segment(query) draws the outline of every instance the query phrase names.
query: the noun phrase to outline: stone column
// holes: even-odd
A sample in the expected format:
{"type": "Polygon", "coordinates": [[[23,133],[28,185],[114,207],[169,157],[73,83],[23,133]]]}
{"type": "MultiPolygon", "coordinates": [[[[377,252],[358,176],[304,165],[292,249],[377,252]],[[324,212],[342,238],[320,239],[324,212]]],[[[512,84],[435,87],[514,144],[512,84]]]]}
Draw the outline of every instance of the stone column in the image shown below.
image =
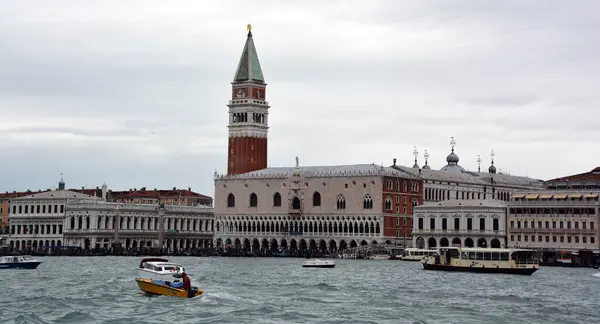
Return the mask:
{"type": "Polygon", "coordinates": [[[164,244],[164,216],[166,211],[164,205],[164,203],[159,203],[158,208],[158,226],[159,224],[158,233],[158,246],[161,251],[162,251],[164,244]]]}
{"type": "Polygon", "coordinates": [[[121,245],[119,231],[120,231],[121,219],[120,204],[117,204],[116,208],[115,209],[115,222],[114,235],[113,250],[114,252],[114,248],[117,248],[120,253],[121,245]]]}

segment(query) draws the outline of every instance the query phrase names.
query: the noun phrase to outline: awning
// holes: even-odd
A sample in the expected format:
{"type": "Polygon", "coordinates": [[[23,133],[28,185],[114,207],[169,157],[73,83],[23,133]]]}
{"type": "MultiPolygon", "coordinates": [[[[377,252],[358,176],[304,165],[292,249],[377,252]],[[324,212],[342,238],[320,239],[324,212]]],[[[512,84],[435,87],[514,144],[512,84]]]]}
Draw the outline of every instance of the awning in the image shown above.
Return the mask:
{"type": "Polygon", "coordinates": [[[525,194],[515,194],[517,195],[513,195],[512,197],[518,199],[524,198],[525,196],[525,194]]]}
{"type": "Polygon", "coordinates": [[[527,195],[525,198],[530,200],[537,199],[539,195],[537,194],[529,194],[531,195],[527,195]]]}
{"type": "Polygon", "coordinates": [[[558,199],[565,199],[567,198],[567,194],[557,194],[553,196],[555,197],[553,198],[558,199]]]}
{"type": "Polygon", "coordinates": [[[542,194],[538,197],[541,199],[551,199],[553,195],[551,194],[542,194]]]}
{"type": "Polygon", "coordinates": [[[582,194],[569,194],[569,198],[581,198],[582,196],[582,194]]]}
{"type": "Polygon", "coordinates": [[[596,198],[600,195],[596,194],[586,194],[585,193],[584,198],[596,198]]]}

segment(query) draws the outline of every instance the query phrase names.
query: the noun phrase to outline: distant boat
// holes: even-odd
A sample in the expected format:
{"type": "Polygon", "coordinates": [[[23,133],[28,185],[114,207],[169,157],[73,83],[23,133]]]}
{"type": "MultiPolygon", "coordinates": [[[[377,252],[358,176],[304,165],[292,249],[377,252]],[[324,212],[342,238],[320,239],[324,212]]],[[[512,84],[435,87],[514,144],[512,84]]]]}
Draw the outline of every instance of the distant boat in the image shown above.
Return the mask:
{"type": "Polygon", "coordinates": [[[312,259],[313,260],[308,260],[303,262],[302,267],[307,268],[334,268],[336,263],[332,260],[328,260],[312,259]]]}
{"type": "Polygon", "coordinates": [[[457,271],[464,272],[489,273],[499,273],[510,274],[531,275],[539,269],[539,261],[535,256],[535,251],[524,249],[475,248],[445,247],[440,247],[438,254],[424,258],[421,262],[425,270],[457,271]]]}
{"type": "Polygon", "coordinates": [[[369,257],[370,260],[390,260],[390,255],[384,254],[374,254],[369,257]]]}
{"type": "Polygon", "coordinates": [[[36,259],[34,259],[29,255],[19,255],[17,256],[3,256],[0,260],[0,269],[36,269],[42,262],[36,259]]]}

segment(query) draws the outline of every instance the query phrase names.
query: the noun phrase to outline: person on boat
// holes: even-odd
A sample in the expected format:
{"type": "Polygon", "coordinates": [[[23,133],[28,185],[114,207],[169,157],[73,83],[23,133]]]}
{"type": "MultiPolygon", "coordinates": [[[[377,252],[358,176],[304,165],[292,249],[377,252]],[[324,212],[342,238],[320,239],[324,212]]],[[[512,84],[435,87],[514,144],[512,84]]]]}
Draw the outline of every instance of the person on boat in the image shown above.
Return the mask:
{"type": "Polygon", "coordinates": [[[192,294],[191,286],[191,282],[190,279],[184,271],[182,274],[182,279],[183,283],[182,288],[183,289],[188,292],[188,296],[189,298],[191,293],[192,294]]]}

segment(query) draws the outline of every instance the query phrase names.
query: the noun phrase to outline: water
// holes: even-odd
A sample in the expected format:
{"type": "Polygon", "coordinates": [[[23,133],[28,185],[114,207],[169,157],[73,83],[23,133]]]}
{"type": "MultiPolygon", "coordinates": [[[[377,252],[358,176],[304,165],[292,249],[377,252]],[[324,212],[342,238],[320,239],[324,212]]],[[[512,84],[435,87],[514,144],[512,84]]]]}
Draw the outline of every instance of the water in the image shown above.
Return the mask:
{"type": "Polygon", "coordinates": [[[278,258],[210,258],[174,257],[170,259],[184,264],[191,275],[193,284],[205,290],[205,295],[198,299],[181,299],[166,297],[148,297],[141,295],[133,279],[137,273],[135,269],[141,258],[125,257],[45,257],[37,270],[1,270],[0,323],[264,323],[546,323],[600,323],[600,278],[593,276],[599,270],[578,268],[543,268],[531,276],[454,273],[423,270],[418,262],[349,260],[337,260],[335,269],[301,269],[302,259],[278,258]]]}

